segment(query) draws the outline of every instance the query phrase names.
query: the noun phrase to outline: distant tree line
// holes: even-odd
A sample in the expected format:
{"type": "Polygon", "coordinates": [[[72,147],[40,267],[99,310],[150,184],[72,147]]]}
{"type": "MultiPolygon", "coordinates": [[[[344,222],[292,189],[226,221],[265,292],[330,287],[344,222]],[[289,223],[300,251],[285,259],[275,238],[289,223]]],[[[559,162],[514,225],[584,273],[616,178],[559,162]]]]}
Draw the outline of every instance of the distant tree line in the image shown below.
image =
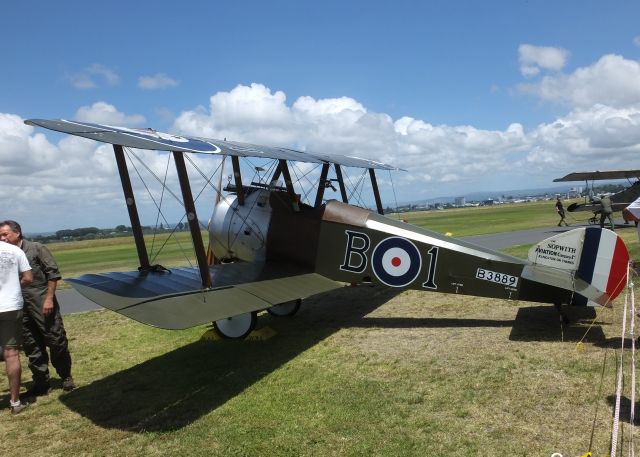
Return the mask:
{"type": "MultiPolygon", "coordinates": [[[[54,234],[29,237],[31,239],[43,243],[66,241],[74,241],[100,239],[129,236],[132,236],[132,228],[124,225],[119,225],[114,228],[101,229],[96,227],[86,227],[71,229],[58,230],[54,234]]],[[[165,228],[162,223],[156,228],[149,226],[142,226],[143,233],[148,234],[161,231],[169,231],[173,228],[165,228]]],[[[188,225],[181,222],[176,225],[175,231],[183,231],[188,229],[188,225]]]]}

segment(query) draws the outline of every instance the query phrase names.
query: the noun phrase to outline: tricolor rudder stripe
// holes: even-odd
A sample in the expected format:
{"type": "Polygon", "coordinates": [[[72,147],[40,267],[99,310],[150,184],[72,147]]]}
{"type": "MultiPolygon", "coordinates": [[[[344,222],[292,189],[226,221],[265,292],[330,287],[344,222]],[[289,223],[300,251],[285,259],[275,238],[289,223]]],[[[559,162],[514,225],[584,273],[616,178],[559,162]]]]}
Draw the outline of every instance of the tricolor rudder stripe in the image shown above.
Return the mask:
{"type": "Polygon", "coordinates": [[[590,227],[586,229],[582,253],[578,270],[576,276],[608,295],[608,301],[615,299],[626,285],[629,256],[626,246],[620,237],[610,230],[590,227]]]}

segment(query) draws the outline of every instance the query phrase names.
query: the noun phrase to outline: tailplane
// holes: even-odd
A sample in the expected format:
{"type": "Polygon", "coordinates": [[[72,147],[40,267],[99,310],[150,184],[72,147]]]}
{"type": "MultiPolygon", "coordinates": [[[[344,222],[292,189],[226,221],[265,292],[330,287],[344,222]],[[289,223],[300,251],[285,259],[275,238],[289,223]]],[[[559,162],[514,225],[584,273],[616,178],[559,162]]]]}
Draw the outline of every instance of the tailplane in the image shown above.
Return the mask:
{"type": "Polygon", "coordinates": [[[523,277],[538,282],[573,291],[572,304],[578,305],[597,304],[608,306],[623,290],[627,282],[629,254],[624,242],[615,232],[595,227],[582,227],[548,238],[533,246],[528,253],[528,259],[531,263],[524,268],[523,277]]]}

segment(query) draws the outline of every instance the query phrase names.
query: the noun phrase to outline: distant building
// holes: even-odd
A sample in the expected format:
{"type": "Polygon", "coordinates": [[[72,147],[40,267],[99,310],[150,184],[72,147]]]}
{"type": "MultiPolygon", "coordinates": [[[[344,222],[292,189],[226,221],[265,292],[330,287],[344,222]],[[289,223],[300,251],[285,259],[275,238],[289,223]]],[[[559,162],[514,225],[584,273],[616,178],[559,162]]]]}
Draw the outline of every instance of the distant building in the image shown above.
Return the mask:
{"type": "Polygon", "coordinates": [[[454,204],[457,207],[464,207],[466,204],[466,198],[464,197],[455,197],[454,204]]]}

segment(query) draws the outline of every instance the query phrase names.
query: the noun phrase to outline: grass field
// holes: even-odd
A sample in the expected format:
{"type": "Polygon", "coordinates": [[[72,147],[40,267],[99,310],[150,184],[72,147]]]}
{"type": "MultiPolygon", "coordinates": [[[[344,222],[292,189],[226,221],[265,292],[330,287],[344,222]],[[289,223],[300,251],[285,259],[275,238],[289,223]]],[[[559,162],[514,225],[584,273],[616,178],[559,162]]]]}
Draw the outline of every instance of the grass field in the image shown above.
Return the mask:
{"type": "MultiPolygon", "coordinates": [[[[47,245],[55,257],[65,277],[73,277],[88,272],[117,271],[135,270],[139,264],[133,236],[106,239],[52,243],[47,245]]],[[[167,234],[160,234],[155,237],[145,236],[149,258],[152,264],[160,263],[166,266],[185,265],[197,266],[189,232],[177,232],[171,236],[167,234]]],[[[203,231],[203,239],[207,239],[207,234],[203,231]]]]}
{"type": "MultiPolygon", "coordinates": [[[[555,200],[550,201],[534,202],[515,204],[487,206],[400,214],[400,217],[415,225],[422,226],[441,233],[450,233],[454,236],[468,236],[553,226],[559,219],[555,211],[555,200]]],[[[573,213],[568,213],[566,218],[569,223],[584,223],[593,214],[589,212],[573,213]]],[[[573,200],[564,201],[567,207],[573,200]]]]}
{"type": "MultiPolygon", "coordinates": [[[[555,452],[577,457],[588,450],[592,431],[594,457],[609,453],[616,359],[621,327],[622,298],[613,309],[571,309],[572,326],[562,326],[553,307],[529,303],[410,291],[400,292],[367,287],[345,288],[307,300],[298,315],[290,319],[277,319],[265,314],[259,317],[259,330],[249,341],[210,340],[207,326],[174,332],[150,328],[104,310],[65,317],[79,389],[64,395],[59,387],[20,416],[0,415],[0,455],[147,456],[181,455],[190,456],[471,456],[549,456],[555,452]]],[[[410,221],[459,236],[508,230],[525,219],[550,226],[557,222],[552,202],[523,204],[519,213],[508,207],[407,215],[410,221]]],[[[110,252],[109,268],[128,268],[135,259],[124,259],[116,252],[126,252],[125,239],[110,244],[52,245],[65,274],[103,268],[94,262],[110,252]]],[[[636,230],[626,229],[619,232],[637,253],[636,230]]],[[[625,397],[623,419],[626,443],[630,431],[628,421],[629,400],[625,397]]],[[[0,378],[0,402],[7,402],[7,380],[0,378]]],[[[526,252],[527,246],[510,249],[526,252]]]]}

